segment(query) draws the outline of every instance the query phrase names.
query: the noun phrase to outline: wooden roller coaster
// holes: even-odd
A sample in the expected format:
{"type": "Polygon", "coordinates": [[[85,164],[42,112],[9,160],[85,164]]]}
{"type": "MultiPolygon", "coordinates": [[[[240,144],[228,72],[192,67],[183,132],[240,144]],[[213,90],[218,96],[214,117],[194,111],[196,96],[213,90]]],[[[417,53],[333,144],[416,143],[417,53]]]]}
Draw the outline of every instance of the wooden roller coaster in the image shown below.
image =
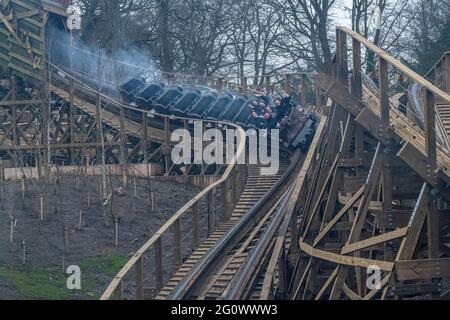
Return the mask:
{"type": "MultiPolygon", "coordinates": [[[[11,1],[18,12],[32,12],[22,18],[38,27],[40,34],[33,33],[34,61],[27,60],[16,28],[4,20],[0,32],[0,43],[5,44],[0,50],[0,65],[11,72],[11,78],[1,81],[4,97],[0,104],[0,149],[3,166],[67,164],[99,163],[104,149],[104,162],[120,164],[126,173],[128,163],[161,163],[165,175],[196,175],[205,179],[205,189],[182,208],[135,253],[106,289],[101,299],[242,299],[265,300],[270,299],[361,300],[384,299],[450,299],[450,117],[450,58],[446,54],[425,78],[420,76],[358,34],[346,28],[337,28],[336,53],[331,74],[318,72],[315,79],[316,99],[306,96],[307,76],[301,73],[302,102],[317,118],[316,131],[307,152],[287,150],[280,171],[268,176],[261,176],[261,166],[237,165],[237,159],[246,152],[246,135],[242,127],[228,121],[201,120],[202,126],[231,127],[237,131],[236,151],[230,164],[221,166],[198,164],[183,168],[173,163],[170,156],[174,144],[170,140],[171,132],[177,128],[193,129],[192,118],[169,114],[160,114],[124,103],[51,63],[46,54],[46,28],[48,23],[55,23],[65,13],[45,8],[40,11],[26,1],[11,1]],[[403,73],[416,88],[411,91],[406,114],[392,97],[391,71],[403,73]],[[375,82],[364,74],[362,48],[377,55],[378,76],[375,82]],[[207,222],[200,221],[199,212],[205,206],[208,213],[207,222]],[[322,105],[322,95],[328,97],[327,106],[322,105]],[[373,274],[380,280],[373,283],[373,274]],[[408,112],[420,112],[413,117],[408,112]]],[[[250,88],[245,77],[233,85],[242,95],[259,89],[250,88]]],[[[225,84],[233,84],[233,79],[219,78],[212,81],[219,93],[225,84]]],[[[291,74],[280,76],[287,92],[292,91],[291,74]]],[[[266,76],[266,88],[271,91],[271,78],[266,76]]]]}

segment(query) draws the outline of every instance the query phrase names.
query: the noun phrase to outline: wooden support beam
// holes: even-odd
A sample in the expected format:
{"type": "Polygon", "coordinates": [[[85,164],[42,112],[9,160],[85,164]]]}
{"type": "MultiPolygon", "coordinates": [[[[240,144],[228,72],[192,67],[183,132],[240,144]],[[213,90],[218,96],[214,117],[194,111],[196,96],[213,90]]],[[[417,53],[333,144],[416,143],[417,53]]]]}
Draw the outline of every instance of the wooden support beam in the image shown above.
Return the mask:
{"type": "Polygon", "coordinates": [[[392,272],[394,268],[394,262],[380,261],[356,257],[342,255],[333,253],[326,251],[316,249],[310,245],[303,242],[303,238],[300,241],[300,249],[308,255],[315,258],[327,261],[338,264],[338,265],[355,267],[368,268],[371,266],[375,265],[379,266],[382,271],[392,272]]]}
{"type": "MultiPolygon", "coordinates": [[[[439,214],[437,205],[437,200],[432,200],[434,201],[430,201],[428,209],[427,220],[428,254],[428,258],[431,259],[440,258],[440,227],[439,214]]],[[[429,195],[430,199],[432,198],[432,195],[429,195]]]]}
{"type": "Polygon", "coordinates": [[[305,74],[302,74],[301,77],[301,104],[304,109],[307,105],[308,90],[307,89],[307,79],[305,74]]]}
{"type": "Polygon", "coordinates": [[[389,77],[388,62],[380,56],[379,59],[379,90],[380,94],[379,99],[379,104],[381,119],[381,123],[382,127],[379,129],[384,133],[385,128],[389,127],[390,115],[390,108],[389,85],[389,77]]]}
{"type": "Polygon", "coordinates": [[[450,261],[449,257],[444,259],[437,259],[415,260],[404,260],[396,262],[395,266],[395,270],[396,278],[400,281],[425,280],[429,280],[439,278],[450,278],[450,261]]]}
{"type": "Polygon", "coordinates": [[[362,77],[361,54],[361,43],[354,39],[352,39],[353,57],[352,80],[352,87],[351,85],[352,91],[352,95],[356,97],[357,99],[362,100],[362,77]]]}
{"type": "Polygon", "coordinates": [[[344,207],[339,212],[333,219],[320,233],[317,237],[314,242],[314,247],[317,247],[320,243],[325,237],[348,212],[348,211],[354,207],[356,203],[360,200],[363,195],[365,191],[365,187],[361,187],[360,189],[344,207]]]}
{"type": "Polygon", "coordinates": [[[345,255],[354,253],[355,252],[365,250],[387,242],[389,242],[400,238],[405,237],[408,231],[407,226],[406,228],[398,229],[392,232],[387,233],[365,240],[355,243],[347,245],[343,248],[341,254],[345,255]]]}
{"type": "Polygon", "coordinates": [[[347,34],[338,29],[336,31],[336,48],[337,74],[337,78],[344,86],[348,86],[348,65],[347,38],[347,34]]]}
{"type": "Polygon", "coordinates": [[[317,295],[315,298],[316,301],[320,300],[333,282],[336,278],[339,272],[340,272],[341,266],[338,266],[333,272],[327,279],[324,285],[322,286],[317,295]]]}

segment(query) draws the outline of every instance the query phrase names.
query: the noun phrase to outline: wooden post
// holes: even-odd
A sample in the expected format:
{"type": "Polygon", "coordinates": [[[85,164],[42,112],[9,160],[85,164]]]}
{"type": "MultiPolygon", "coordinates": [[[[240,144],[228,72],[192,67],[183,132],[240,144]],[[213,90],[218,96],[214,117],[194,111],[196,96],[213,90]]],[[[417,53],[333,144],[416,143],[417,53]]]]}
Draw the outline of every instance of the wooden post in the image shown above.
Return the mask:
{"type": "Polygon", "coordinates": [[[443,80],[443,90],[447,92],[448,93],[450,93],[450,53],[447,53],[444,59],[444,63],[443,80]]]}
{"type": "Polygon", "coordinates": [[[14,242],[14,237],[15,221],[16,221],[15,218],[10,218],[10,243],[13,244],[14,242]]]}
{"type": "Polygon", "coordinates": [[[142,130],[142,134],[143,138],[141,140],[141,149],[144,155],[144,163],[148,163],[148,151],[147,153],[148,145],[148,129],[147,118],[147,114],[143,112],[142,115],[142,126],[143,126],[142,130]]]}
{"type": "Polygon", "coordinates": [[[127,174],[126,167],[128,155],[127,148],[127,144],[128,142],[125,124],[125,109],[123,105],[120,105],[120,118],[121,140],[121,162],[123,173],[123,185],[126,186],[127,184],[127,174]]]}
{"type": "Polygon", "coordinates": [[[249,93],[248,92],[248,79],[247,77],[243,77],[242,80],[242,92],[245,94],[249,93]]]}
{"type": "Polygon", "coordinates": [[[215,231],[216,227],[216,191],[214,187],[208,194],[208,216],[209,234],[211,234],[215,231]]]}
{"type": "MultiPolygon", "coordinates": [[[[431,200],[428,207],[427,222],[428,249],[428,259],[436,259],[440,257],[440,228],[439,215],[438,208],[436,200],[431,200]]],[[[430,193],[429,197],[432,199],[432,195],[430,193]]]]}
{"type": "Polygon", "coordinates": [[[152,189],[149,189],[149,207],[151,212],[152,212],[156,211],[154,209],[154,193],[152,189]]]}
{"type": "Polygon", "coordinates": [[[380,109],[381,121],[384,128],[380,128],[382,135],[389,126],[389,119],[390,121],[389,112],[390,107],[389,88],[389,84],[388,63],[386,60],[379,56],[379,83],[380,95],[379,99],[380,103],[380,109]]]}
{"type": "MultiPolygon", "coordinates": [[[[73,78],[69,78],[69,116],[70,136],[70,143],[74,143],[76,142],[75,135],[75,122],[74,120],[75,116],[74,95],[74,82],[73,78]]],[[[71,165],[75,164],[75,153],[73,149],[70,151],[71,161],[71,165]]]]}
{"type": "Polygon", "coordinates": [[[44,214],[44,202],[45,198],[43,193],[41,193],[40,196],[40,215],[39,217],[41,222],[44,222],[45,217],[44,214]]]}
{"type": "Polygon", "coordinates": [[[119,218],[115,218],[114,222],[114,226],[115,242],[115,247],[118,247],[119,245],[119,218]]]}
{"type": "Polygon", "coordinates": [[[193,252],[199,246],[200,242],[200,231],[199,229],[200,225],[199,210],[199,206],[197,201],[193,206],[192,208],[193,214],[193,252]]]}
{"type": "Polygon", "coordinates": [[[163,286],[163,268],[162,247],[162,241],[160,237],[155,243],[155,276],[156,290],[160,290],[163,286]]]}
{"type": "Polygon", "coordinates": [[[223,78],[219,78],[217,82],[217,90],[219,94],[221,94],[223,90],[223,78]]]}
{"type": "Polygon", "coordinates": [[[266,90],[268,95],[270,95],[272,90],[270,89],[272,89],[271,86],[271,78],[270,76],[266,76],[265,78],[266,84],[266,90]]]}
{"type": "Polygon", "coordinates": [[[319,87],[319,86],[316,85],[315,88],[316,100],[316,104],[315,102],[316,107],[321,107],[322,105],[322,96],[321,91],[319,87]]]}
{"type": "Polygon", "coordinates": [[[168,158],[170,154],[169,155],[170,137],[170,121],[168,117],[165,117],[164,120],[165,136],[164,151],[165,169],[164,171],[166,176],[170,175],[170,171],[169,173],[170,167],[169,162],[169,158],[168,158]]]}
{"type": "Polygon", "coordinates": [[[306,108],[307,104],[308,93],[307,86],[307,79],[305,74],[302,74],[301,77],[301,103],[303,108],[306,108]]]}
{"type": "Polygon", "coordinates": [[[145,299],[144,280],[144,263],[142,258],[141,258],[137,261],[136,266],[136,299],[139,300],[143,300],[145,299]]]}
{"type": "Polygon", "coordinates": [[[338,64],[337,69],[337,76],[340,81],[345,85],[349,84],[348,83],[348,68],[347,55],[348,57],[347,48],[347,34],[339,29],[337,29],[337,64],[338,64]]]}
{"type": "Polygon", "coordinates": [[[64,227],[64,249],[65,255],[66,257],[69,253],[69,231],[67,227],[64,227]]]}
{"type": "Polygon", "coordinates": [[[434,171],[437,165],[436,132],[435,123],[436,125],[435,104],[434,93],[427,89],[425,91],[424,103],[425,109],[425,143],[426,153],[428,158],[428,162],[430,173],[434,175],[434,171]]]}
{"type": "Polygon", "coordinates": [[[173,229],[174,233],[174,252],[175,264],[177,267],[181,266],[182,262],[182,252],[181,233],[181,229],[180,220],[176,220],[174,223],[173,229]]]}
{"type": "MultiPolygon", "coordinates": [[[[102,125],[100,117],[101,115],[101,109],[100,111],[101,105],[101,98],[99,94],[97,94],[96,99],[96,130],[97,130],[96,134],[97,150],[97,154],[96,158],[97,160],[97,164],[101,164],[102,154],[102,150],[101,145],[102,141],[102,135],[101,133],[102,129],[102,125]]],[[[102,197],[103,199],[103,195],[102,193],[102,197]]]]}
{"type": "Polygon", "coordinates": [[[22,264],[25,265],[26,263],[26,241],[24,241],[26,240],[22,241],[22,264]]]}
{"type": "Polygon", "coordinates": [[[352,94],[360,100],[362,99],[362,78],[361,55],[361,46],[360,42],[355,39],[354,38],[352,43],[353,51],[353,68],[352,79],[352,94]]]}
{"type": "Polygon", "coordinates": [[[5,172],[5,168],[4,161],[2,158],[0,161],[0,182],[2,182],[2,183],[6,181],[5,172]]]}
{"type": "MultiPolygon", "coordinates": [[[[18,163],[17,154],[15,150],[19,143],[18,139],[17,128],[17,109],[16,105],[13,105],[11,111],[12,120],[11,125],[13,147],[14,149],[13,157],[14,163],[14,167],[18,167],[18,163]]],[[[17,98],[17,89],[16,80],[15,76],[12,76],[10,80],[11,88],[11,100],[15,101],[17,98]]],[[[42,127],[45,128],[45,126],[42,127]]]]}
{"type": "Polygon", "coordinates": [[[83,214],[83,210],[80,210],[79,217],[79,230],[82,230],[83,214]]]}
{"type": "Polygon", "coordinates": [[[284,89],[285,93],[291,95],[292,91],[291,80],[291,75],[287,74],[285,76],[285,87],[284,89]]]}

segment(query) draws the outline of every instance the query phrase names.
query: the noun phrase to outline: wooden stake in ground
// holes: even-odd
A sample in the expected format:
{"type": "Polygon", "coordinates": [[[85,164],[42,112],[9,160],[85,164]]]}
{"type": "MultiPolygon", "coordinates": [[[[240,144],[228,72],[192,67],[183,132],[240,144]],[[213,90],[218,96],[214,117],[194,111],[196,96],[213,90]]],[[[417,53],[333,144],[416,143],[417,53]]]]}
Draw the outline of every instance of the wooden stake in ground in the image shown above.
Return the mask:
{"type": "Polygon", "coordinates": [[[24,240],[22,243],[22,264],[25,265],[26,263],[26,243],[24,240]]]}
{"type": "Polygon", "coordinates": [[[25,176],[22,176],[21,181],[21,185],[22,197],[23,201],[25,199],[26,189],[26,183],[25,176]]]}
{"type": "Polygon", "coordinates": [[[2,186],[1,191],[1,209],[4,210],[5,210],[5,190],[4,186],[2,186]]]}
{"type": "Polygon", "coordinates": [[[149,189],[149,203],[151,212],[154,212],[154,194],[153,190],[149,189]]]}
{"type": "Polygon", "coordinates": [[[136,212],[137,208],[136,201],[137,203],[137,181],[135,176],[134,181],[134,196],[133,207],[133,211],[136,212]]]}
{"type": "Polygon", "coordinates": [[[22,176],[21,180],[21,184],[22,200],[22,208],[25,209],[25,205],[26,189],[26,185],[25,176],[22,176]]]}
{"type": "Polygon", "coordinates": [[[80,210],[79,219],[79,230],[82,230],[83,212],[83,210],[80,210]]]}
{"type": "Polygon", "coordinates": [[[69,251],[69,231],[67,227],[64,227],[64,249],[65,255],[68,255],[69,251]]]}
{"type": "Polygon", "coordinates": [[[118,247],[119,243],[119,218],[116,218],[114,222],[114,226],[115,240],[115,246],[118,247]]]}
{"type": "Polygon", "coordinates": [[[14,232],[16,221],[16,219],[12,217],[10,219],[10,243],[13,244],[14,242],[14,232]]]}
{"type": "Polygon", "coordinates": [[[41,193],[40,196],[40,221],[43,222],[44,222],[44,202],[45,198],[43,193],[41,193]]]}

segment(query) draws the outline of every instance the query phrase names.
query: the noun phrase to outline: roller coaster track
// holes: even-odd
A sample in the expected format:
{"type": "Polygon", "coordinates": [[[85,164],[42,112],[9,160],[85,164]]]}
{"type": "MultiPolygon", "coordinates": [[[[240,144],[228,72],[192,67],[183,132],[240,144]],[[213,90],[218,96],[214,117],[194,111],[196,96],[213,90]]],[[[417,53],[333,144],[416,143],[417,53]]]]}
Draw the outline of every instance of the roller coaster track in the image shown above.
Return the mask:
{"type": "Polygon", "coordinates": [[[222,288],[226,288],[225,284],[230,282],[248,255],[249,251],[258,239],[264,227],[266,228],[275,211],[271,209],[267,215],[262,218],[260,223],[254,216],[251,221],[247,218],[248,223],[243,229],[241,220],[245,214],[251,210],[262,199],[268,199],[265,201],[274,201],[271,191],[274,187],[282,178],[283,173],[287,170],[285,164],[276,175],[270,176],[261,176],[261,167],[249,167],[248,178],[246,186],[239,201],[236,206],[230,220],[221,226],[204,243],[181,267],[159,294],[157,299],[177,298],[177,292],[183,281],[187,281],[187,276],[192,274],[196,269],[200,268],[199,261],[212,259],[209,264],[214,265],[219,264],[219,269],[223,265],[227,265],[226,270],[220,270],[220,275],[212,275],[210,280],[195,280],[199,283],[210,283],[210,287],[208,293],[199,293],[198,297],[206,299],[211,299],[213,295],[217,295],[222,288]],[[229,256],[226,254],[229,243],[237,243],[231,250],[229,256]],[[210,251],[215,249],[217,257],[209,258],[210,251]],[[218,259],[223,259],[230,260],[223,264],[217,262],[218,259]],[[240,232],[234,231],[238,226],[244,230],[240,232]],[[257,224],[254,229],[249,227],[255,223],[257,224]],[[232,236],[231,233],[237,233],[232,236]]]}

